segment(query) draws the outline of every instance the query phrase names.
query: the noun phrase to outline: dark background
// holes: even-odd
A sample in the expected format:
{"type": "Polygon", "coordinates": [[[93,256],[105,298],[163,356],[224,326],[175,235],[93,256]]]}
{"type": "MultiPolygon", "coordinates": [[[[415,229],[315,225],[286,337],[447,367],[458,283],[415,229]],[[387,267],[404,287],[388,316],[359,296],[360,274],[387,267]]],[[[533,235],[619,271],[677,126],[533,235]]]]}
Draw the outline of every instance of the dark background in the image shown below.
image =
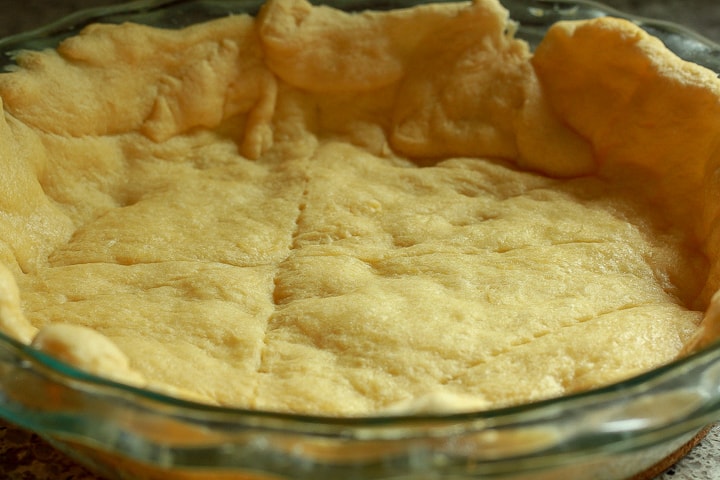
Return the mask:
{"type": "MultiPolygon", "coordinates": [[[[720,1],[716,0],[604,0],[605,4],[624,11],[647,17],[677,22],[694,29],[708,38],[720,43],[720,1]]],[[[120,0],[0,0],[0,37],[41,26],[79,9],[124,3],[120,0]]]]}

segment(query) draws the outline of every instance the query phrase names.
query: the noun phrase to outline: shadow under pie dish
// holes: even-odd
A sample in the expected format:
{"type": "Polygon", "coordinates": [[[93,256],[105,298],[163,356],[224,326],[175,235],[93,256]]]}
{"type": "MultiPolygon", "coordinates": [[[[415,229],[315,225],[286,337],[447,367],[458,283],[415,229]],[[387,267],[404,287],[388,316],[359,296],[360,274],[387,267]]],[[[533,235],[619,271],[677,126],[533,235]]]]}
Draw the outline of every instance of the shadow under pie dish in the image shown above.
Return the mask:
{"type": "MultiPolygon", "coordinates": [[[[89,27],[51,52],[21,54],[0,85],[6,116],[4,139],[9,179],[4,209],[3,278],[3,413],[12,421],[36,430],[110,476],[201,478],[468,478],[491,475],[500,478],[626,478],[662,458],[718,416],[718,354],[711,296],[716,289],[713,166],[716,148],[717,78],[711,71],[680,61],[632,25],[611,20],[563,24],[531,53],[511,33],[535,43],[537,32],[564,17],[598,17],[603,7],[574,3],[508,3],[514,26],[495,3],[430,5],[352,16],[299,2],[272,2],[254,19],[227,13],[259,12],[260,4],[184,2],[128,6],[73,19],[78,23],[131,21],[173,28],[221,17],[218,22],[165,32],[132,25],[89,27]],[[608,54],[590,56],[600,38],[608,54]],[[152,323],[166,314],[175,324],[152,323]],[[234,356],[222,359],[205,345],[234,356]],[[514,359],[492,365],[512,350],[514,359]],[[247,319],[240,328],[227,319],[247,319]]],[[[666,25],[648,24],[658,35],[684,39],[685,52],[713,58],[714,45],[666,25]]],[[[30,47],[67,35],[61,24],[21,38],[30,47]]],[[[339,6],[352,11],[379,6],[359,3],[339,6]]]]}

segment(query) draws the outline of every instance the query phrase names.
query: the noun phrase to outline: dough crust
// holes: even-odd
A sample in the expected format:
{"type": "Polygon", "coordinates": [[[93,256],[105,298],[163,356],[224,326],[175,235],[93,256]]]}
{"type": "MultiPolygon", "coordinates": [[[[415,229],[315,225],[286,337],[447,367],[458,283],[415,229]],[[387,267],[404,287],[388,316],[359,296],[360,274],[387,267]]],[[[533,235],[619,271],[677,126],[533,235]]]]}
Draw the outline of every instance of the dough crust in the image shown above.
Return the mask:
{"type": "Polygon", "coordinates": [[[0,154],[4,168],[0,182],[0,330],[88,371],[129,383],[208,403],[260,409],[333,415],[364,415],[383,412],[493,408],[559,396],[616,382],[670,361],[718,338],[717,253],[718,191],[716,179],[720,133],[720,84],[713,73],[675,58],[660,43],[627,22],[611,19],[557,24],[534,54],[513,36],[514,24],[495,0],[351,14],[297,0],[269,0],[256,19],[241,14],[175,31],[130,24],[90,26],[52,51],[21,53],[16,71],[0,75],[0,154]]]}

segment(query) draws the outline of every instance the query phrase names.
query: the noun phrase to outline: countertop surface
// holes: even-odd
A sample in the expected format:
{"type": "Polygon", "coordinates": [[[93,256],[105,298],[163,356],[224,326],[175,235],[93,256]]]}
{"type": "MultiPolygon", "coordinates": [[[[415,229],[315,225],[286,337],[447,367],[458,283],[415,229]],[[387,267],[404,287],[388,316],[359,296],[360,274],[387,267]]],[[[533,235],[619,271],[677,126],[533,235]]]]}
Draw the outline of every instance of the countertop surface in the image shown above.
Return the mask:
{"type": "MultiPolygon", "coordinates": [[[[97,478],[34,435],[0,421],[0,478],[10,480],[96,480],[97,478]]],[[[692,28],[708,38],[720,44],[720,2],[716,0],[607,0],[603,3],[618,9],[646,17],[673,21],[692,28]]],[[[43,25],[79,9],[109,5],[121,3],[115,0],[0,0],[0,37],[24,31],[43,25]]],[[[656,480],[720,480],[720,426],[715,426],[704,440],[679,462],[660,475],[656,480]]]]}

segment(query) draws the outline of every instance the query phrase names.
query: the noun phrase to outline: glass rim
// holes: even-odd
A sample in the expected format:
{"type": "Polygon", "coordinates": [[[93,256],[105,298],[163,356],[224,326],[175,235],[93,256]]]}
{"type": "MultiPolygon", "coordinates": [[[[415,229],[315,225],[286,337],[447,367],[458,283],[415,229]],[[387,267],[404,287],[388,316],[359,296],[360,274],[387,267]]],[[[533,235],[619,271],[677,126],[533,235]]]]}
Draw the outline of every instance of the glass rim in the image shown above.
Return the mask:
{"type": "MultiPolygon", "coordinates": [[[[219,8],[225,5],[242,10],[247,13],[255,13],[264,0],[131,0],[117,4],[82,9],[61,17],[47,24],[25,31],[0,38],[0,52],[12,56],[27,41],[45,37],[52,37],[55,42],[77,32],[79,28],[88,24],[117,14],[122,15],[137,13],[147,14],[156,11],[188,4],[207,5],[219,8]]],[[[687,39],[691,39],[714,51],[720,57],[720,41],[715,41],[689,27],[670,21],[657,19],[634,14],[620,10],[595,0],[498,0],[506,8],[511,9],[520,5],[530,8],[537,7],[540,16],[559,12],[562,8],[582,7],[595,10],[598,16],[614,16],[626,19],[645,29],[658,29],[664,32],[676,34],[687,39]]],[[[315,4],[322,4],[341,8],[373,10],[384,10],[401,7],[407,5],[401,0],[309,0],[315,4]],[[359,8],[369,4],[373,6],[359,8]]],[[[454,1],[463,3],[471,0],[416,0],[413,4],[445,3],[454,1]]],[[[717,64],[706,66],[720,73],[720,59],[717,64]]],[[[562,12],[559,17],[573,18],[573,12],[562,12]]]]}
{"type": "MultiPolygon", "coordinates": [[[[616,399],[642,395],[676,381],[688,372],[696,369],[711,368],[716,364],[720,367],[720,338],[701,350],[668,363],[618,382],[592,389],[546,399],[521,404],[488,409],[447,413],[441,412],[430,412],[395,414],[380,414],[356,416],[338,416],[303,414],[205,404],[172,396],[161,392],[129,385],[83,371],[7,336],[0,331],[0,347],[13,352],[22,368],[33,369],[38,373],[84,391],[100,393],[104,396],[140,402],[146,407],[159,406],[172,409],[177,415],[197,420],[234,421],[241,419],[255,419],[270,422],[284,422],[299,427],[311,425],[316,434],[318,425],[325,425],[329,428],[361,427],[381,429],[387,427],[410,427],[419,425],[424,428],[451,423],[456,426],[460,423],[472,424],[479,421],[482,429],[509,426],[521,422],[545,420],[563,415],[581,408],[600,408],[616,399]]],[[[720,388],[715,395],[707,399],[715,401],[715,412],[720,420],[720,388]]],[[[710,413],[701,408],[703,414],[710,413]]]]}

